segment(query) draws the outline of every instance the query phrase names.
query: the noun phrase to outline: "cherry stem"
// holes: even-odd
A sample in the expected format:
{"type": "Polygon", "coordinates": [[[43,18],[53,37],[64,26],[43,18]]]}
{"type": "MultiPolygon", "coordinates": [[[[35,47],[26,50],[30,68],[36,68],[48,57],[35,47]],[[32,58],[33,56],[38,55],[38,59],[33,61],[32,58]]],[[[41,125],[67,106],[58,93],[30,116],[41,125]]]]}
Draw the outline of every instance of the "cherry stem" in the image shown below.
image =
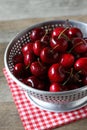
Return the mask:
{"type": "Polygon", "coordinates": [[[61,85],[65,86],[70,79],[71,78],[73,77],[73,68],[71,68],[70,74],[66,81],[61,85]]]}
{"type": "Polygon", "coordinates": [[[25,69],[27,69],[31,66],[29,65],[31,64],[27,65],[25,69]]]}
{"type": "Polygon", "coordinates": [[[38,62],[42,68],[45,68],[40,61],[40,59],[38,57],[37,60],[38,62]]]}
{"type": "Polygon", "coordinates": [[[75,47],[80,45],[84,43],[82,41],[78,43],[73,46],[68,52],[69,53],[73,52],[72,51],[75,47]]]}
{"type": "Polygon", "coordinates": [[[67,37],[64,33],[68,28],[69,30],[69,27],[67,27],[59,34],[58,39],[62,36],[63,36],[63,34],[67,37]]]}
{"type": "Polygon", "coordinates": [[[68,18],[65,22],[66,27],[71,27],[69,20],[68,18]]]}

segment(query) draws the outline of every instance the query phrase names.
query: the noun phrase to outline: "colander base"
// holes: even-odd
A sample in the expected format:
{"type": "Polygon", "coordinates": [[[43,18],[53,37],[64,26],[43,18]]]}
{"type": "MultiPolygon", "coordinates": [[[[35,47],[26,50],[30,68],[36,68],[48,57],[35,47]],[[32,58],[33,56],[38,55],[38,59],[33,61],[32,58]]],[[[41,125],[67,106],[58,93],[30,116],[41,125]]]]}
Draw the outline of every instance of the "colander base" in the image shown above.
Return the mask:
{"type": "Polygon", "coordinates": [[[29,100],[35,105],[43,110],[45,110],[53,112],[67,112],[76,110],[81,108],[87,105],[87,96],[83,98],[76,101],[66,103],[60,104],[51,103],[44,101],[38,99],[31,95],[29,95],[26,91],[25,93],[26,95],[29,100]]]}

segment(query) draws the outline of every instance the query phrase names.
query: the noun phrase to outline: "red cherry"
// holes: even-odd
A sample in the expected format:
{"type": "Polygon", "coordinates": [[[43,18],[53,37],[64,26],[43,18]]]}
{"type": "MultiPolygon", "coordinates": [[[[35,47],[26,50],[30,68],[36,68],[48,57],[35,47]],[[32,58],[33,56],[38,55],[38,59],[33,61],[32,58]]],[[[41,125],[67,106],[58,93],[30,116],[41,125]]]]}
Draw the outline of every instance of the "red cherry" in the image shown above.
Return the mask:
{"type": "Polygon", "coordinates": [[[41,78],[41,77],[45,77],[47,73],[47,67],[43,65],[40,61],[34,61],[36,62],[32,62],[30,68],[31,73],[35,76],[41,78]]]}
{"type": "Polygon", "coordinates": [[[50,39],[50,35],[49,34],[45,34],[41,39],[41,42],[44,43],[45,46],[49,46],[50,39]]]}
{"type": "Polygon", "coordinates": [[[66,35],[67,35],[67,28],[62,27],[58,27],[54,29],[52,33],[52,36],[53,38],[56,37],[58,38],[60,34],[61,36],[66,35]]]}
{"type": "Polygon", "coordinates": [[[49,89],[50,92],[60,92],[61,90],[61,85],[57,83],[53,83],[53,85],[52,83],[49,89]]]}
{"type": "Polygon", "coordinates": [[[33,43],[26,43],[22,48],[22,52],[24,55],[28,53],[29,51],[33,51],[33,43]]]}
{"type": "Polygon", "coordinates": [[[14,76],[18,77],[22,77],[23,76],[24,68],[24,64],[22,63],[17,63],[14,67],[14,68],[13,72],[14,76]]]}
{"type": "Polygon", "coordinates": [[[22,63],[24,62],[24,58],[22,54],[18,54],[14,56],[13,59],[12,59],[14,64],[21,63],[22,63]]]}
{"type": "Polygon", "coordinates": [[[24,56],[24,62],[25,66],[30,66],[30,65],[34,60],[35,62],[35,56],[33,52],[34,51],[30,51],[25,55],[24,56]]]}
{"type": "Polygon", "coordinates": [[[37,40],[41,40],[39,39],[43,38],[41,37],[45,35],[45,30],[41,28],[36,28],[32,30],[30,37],[31,41],[33,41],[33,42],[37,40]]]}
{"type": "Polygon", "coordinates": [[[37,80],[39,79],[34,76],[31,76],[27,78],[26,81],[27,85],[30,87],[35,88],[40,90],[44,90],[45,89],[45,85],[44,82],[39,81],[41,80],[37,80]]]}
{"type": "Polygon", "coordinates": [[[78,53],[81,54],[79,53],[83,53],[87,52],[87,44],[85,40],[81,38],[75,38],[73,41],[73,51],[78,54],[78,53]]]}
{"type": "Polygon", "coordinates": [[[66,51],[68,47],[68,42],[64,39],[66,38],[60,37],[62,38],[57,39],[59,38],[52,38],[50,42],[50,46],[56,51],[58,52],[62,52],[61,53],[66,51]]]}
{"type": "Polygon", "coordinates": [[[74,65],[75,70],[80,71],[81,71],[82,74],[87,76],[87,57],[81,57],[83,58],[79,58],[78,61],[77,59],[74,65]]]}
{"type": "Polygon", "coordinates": [[[62,66],[60,64],[56,63],[57,64],[53,64],[49,69],[48,72],[48,76],[51,82],[62,82],[64,80],[65,76],[65,74],[64,74],[62,66]]]}
{"type": "Polygon", "coordinates": [[[58,62],[59,58],[59,54],[60,53],[56,52],[50,48],[48,47],[44,47],[46,48],[43,48],[40,54],[40,57],[43,63],[48,63],[49,64],[53,63],[58,62]]]}
{"type": "Polygon", "coordinates": [[[38,77],[37,79],[35,76],[31,76],[27,78],[26,81],[27,85],[33,88],[37,88],[37,87],[39,83],[38,77]]]}
{"type": "Polygon", "coordinates": [[[66,53],[62,55],[61,61],[60,61],[62,66],[66,68],[70,68],[73,64],[74,63],[74,59],[75,59],[73,55],[68,53],[66,53]]]}
{"type": "Polygon", "coordinates": [[[70,28],[69,28],[68,32],[68,36],[71,40],[72,39],[76,37],[81,37],[82,39],[83,35],[80,29],[76,27],[72,27],[70,28]]]}
{"type": "Polygon", "coordinates": [[[39,56],[41,51],[45,46],[42,42],[38,40],[39,41],[35,41],[35,43],[33,45],[33,50],[35,55],[39,56]]]}

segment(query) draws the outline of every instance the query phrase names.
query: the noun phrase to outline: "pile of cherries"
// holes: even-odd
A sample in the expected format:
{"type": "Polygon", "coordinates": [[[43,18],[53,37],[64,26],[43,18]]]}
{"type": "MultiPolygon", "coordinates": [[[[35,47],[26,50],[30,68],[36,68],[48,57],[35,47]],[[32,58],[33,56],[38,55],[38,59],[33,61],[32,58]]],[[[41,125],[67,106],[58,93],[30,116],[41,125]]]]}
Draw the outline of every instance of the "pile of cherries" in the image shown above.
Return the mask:
{"type": "Polygon", "coordinates": [[[13,73],[16,78],[22,82],[30,87],[40,90],[48,91],[53,92],[66,91],[75,89],[87,85],[87,38],[83,38],[83,34],[79,28],[75,27],[68,26],[64,27],[62,26],[60,27],[56,27],[50,31],[42,28],[37,28],[33,29],[30,35],[30,42],[23,45],[21,50],[21,54],[18,54],[13,57],[14,68],[13,73]]]}

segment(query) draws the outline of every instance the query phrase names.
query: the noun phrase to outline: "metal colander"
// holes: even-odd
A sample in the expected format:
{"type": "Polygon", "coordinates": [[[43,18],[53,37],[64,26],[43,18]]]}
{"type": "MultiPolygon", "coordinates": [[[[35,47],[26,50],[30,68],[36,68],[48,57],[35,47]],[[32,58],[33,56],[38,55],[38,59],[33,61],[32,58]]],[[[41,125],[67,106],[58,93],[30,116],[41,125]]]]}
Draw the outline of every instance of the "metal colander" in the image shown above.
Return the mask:
{"type": "MultiPolygon", "coordinates": [[[[4,58],[5,66],[9,74],[12,78],[18,85],[20,87],[23,89],[24,89],[26,94],[29,99],[30,100],[39,107],[43,109],[55,112],[59,112],[70,111],[74,110],[86,105],[87,103],[87,86],[82,86],[84,87],[80,88],[73,90],[61,92],[49,92],[45,91],[37,90],[26,85],[19,81],[12,73],[14,65],[13,62],[13,56],[19,53],[19,54],[21,53],[21,49],[23,45],[30,41],[30,37],[31,32],[34,28],[39,27],[43,28],[48,31],[50,31],[54,29],[55,27],[62,26],[66,26],[65,21],[66,20],[58,20],[54,21],[49,21],[37,24],[31,27],[29,27],[18,34],[15,37],[8,45],[5,52],[4,58]]],[[[70,20],[72,21],[69,21],[70,26],[72,26],[80,28],[82,32],[84,37],[86,37],[87,35],[87,24],[82,22],[74,21],[70,20]]]]}

